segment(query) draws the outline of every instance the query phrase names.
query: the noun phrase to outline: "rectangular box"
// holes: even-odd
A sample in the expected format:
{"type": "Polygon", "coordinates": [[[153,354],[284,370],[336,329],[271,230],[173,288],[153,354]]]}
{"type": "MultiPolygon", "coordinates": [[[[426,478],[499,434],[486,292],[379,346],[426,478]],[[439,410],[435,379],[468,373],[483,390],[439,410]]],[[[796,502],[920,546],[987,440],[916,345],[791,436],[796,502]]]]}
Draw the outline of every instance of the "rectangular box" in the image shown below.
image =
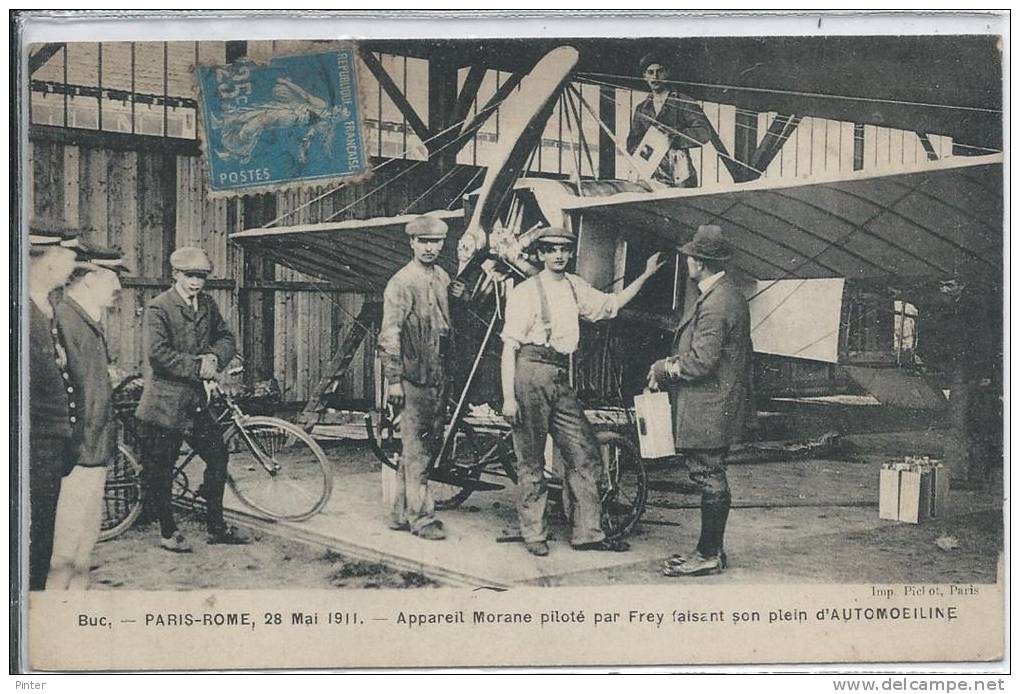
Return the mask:
{"type": "Polygon", "coordinates": [[[879,519],[891,520],[895,521],[899,519],[900,471],[883,467],[880,472],[879,507],[879,519]]]}
{"type": "Polygon", "coordinates": [[[948,470],[940,465],[925,465],[906,469],[898,468],[881,468],[880,473],[879,502],[879,518],[887,520],[895,520],[914,524],[944,515],[949,491],[949,481],[948,470]]]}
{"type": "Polygon", "coordinates": [[[667,457],[675,455],[676,449],[673,433],[672,413],[668,394],[663,392],[638,394],[634,399],[635,411],[637,423],[640,451],[643,458],[652,459],[667,457]]]}
{"type": "Polygon", "coordinates": [[[932,474],[930,470],[909,470],[900,472],[899,517],[900,522],[917,523],[930,518],[932,509],[932,474]]]}

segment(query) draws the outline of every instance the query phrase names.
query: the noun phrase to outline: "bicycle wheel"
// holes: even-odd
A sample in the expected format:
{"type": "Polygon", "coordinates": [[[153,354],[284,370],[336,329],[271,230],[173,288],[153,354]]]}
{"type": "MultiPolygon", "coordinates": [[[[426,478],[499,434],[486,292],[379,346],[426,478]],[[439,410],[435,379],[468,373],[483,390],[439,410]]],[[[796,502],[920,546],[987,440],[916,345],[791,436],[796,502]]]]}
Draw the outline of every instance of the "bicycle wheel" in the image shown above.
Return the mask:
{"type": "Polygon", "coordinates": [[[623,537],[631,531],[644,511],[647,492],[647,474],[637,447],[629,440],[618,434],[610,432],[598,432],[597,437],[601,450],[603,466],[599,487],[602,509],[602,530],[610,540],[623,537]]]}
{"type": "Polygon", "coordinates": [[[98,540],[105,541],[119,536],[133,524],[142,509],[143,501],[141,478],[141,467],[131,450],[121,442],[118,446],[118,453],[107,467],[107,477],[104,490],[102,523],[98,540]]]}
{"type": "Polygon", "coordinates": [[[252,509],[274,519],[285,520],[303,520],[320,511],[326,505],[332,490],[332,469],[321,447],[302,429],[284,420],[266,416],[251,416],[238,426],[231,427],[225,438],[229,453],[228,480],[230,487],[243,503],[252,509]]]}

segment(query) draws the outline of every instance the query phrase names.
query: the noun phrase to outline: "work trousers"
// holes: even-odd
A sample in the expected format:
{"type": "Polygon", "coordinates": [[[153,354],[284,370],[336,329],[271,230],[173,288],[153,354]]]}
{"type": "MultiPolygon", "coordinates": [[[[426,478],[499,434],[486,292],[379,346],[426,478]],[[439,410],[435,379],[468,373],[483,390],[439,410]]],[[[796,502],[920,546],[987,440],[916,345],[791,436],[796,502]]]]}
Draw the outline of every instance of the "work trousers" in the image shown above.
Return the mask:
{"type": "Polygon", "coordinates": [[[72,455],[71,444],[65,439],[53,437],[39,437],[30,439],[29,496],[30,523],[29,530],[29,590],[45,590],[53,548],[56,512],[64,469],[69,467],[72,455]]]}
{"type": "Polygon", "coordinates": [[[531,360],[518,354],[514,387],[523,422],[512,430],[517,462],[517,508],[521,535],[525,542],[545,541],[547,537],[546,511],[548,491],[544,470],[546,437],[551,434],[564,459],[565,465],[563,492],[565,509],[571,529],[571,545],[597,542],[605,538],[601,525],[601,504],[598,489],[598,482],[602,468],[600,452],[593,429],[569,383],[567,369],[562,366],[531,360]]]}
{"type": "Polygon", "coordinates": [[[146,484],[146,504],[151,504],[159,521],[162,538],[171,538],[178,529],[173,514],[172,503],[174,470],[182,442],[186,440],[189,445],[205,462],[205,471],[198,493],[207,504],[206,521],[209,529],[214,530],[224,526],[223,511],[223,497],[227,471],[227,451],[223,438],[222,430],[207,411],[203,410],[194,415],[190,429],[186,431],[170,429],[148,422],[141,422],[140,433],[142,460],[146,484]]]}
{"type": "Polygon", "coordinates": [[[689,477],[701,492],[701,530],[697,550],[703,557],[717,556],[722,552],[726,524],[731,503],[731,496],[726,473],[725,461],[729,448],[715,448],[713,449],[682,449],[679,454],[685,459],[688,470],[689,477]]]}
{"type": "Polygon", "coordinates": [[[404,380],[402,384],[404,395],[404,408],[401,413],[401,430],[402,452],[397,473],[397,481],[390,516],[390,525],[394,528],[402,528],[406,524],[416,534],[429,525],[437,522],[434,513],[434,502],[428,487],[428,463],[440,448],[444,434],[445,406],[442,386],[419,386],[404,380]]]}

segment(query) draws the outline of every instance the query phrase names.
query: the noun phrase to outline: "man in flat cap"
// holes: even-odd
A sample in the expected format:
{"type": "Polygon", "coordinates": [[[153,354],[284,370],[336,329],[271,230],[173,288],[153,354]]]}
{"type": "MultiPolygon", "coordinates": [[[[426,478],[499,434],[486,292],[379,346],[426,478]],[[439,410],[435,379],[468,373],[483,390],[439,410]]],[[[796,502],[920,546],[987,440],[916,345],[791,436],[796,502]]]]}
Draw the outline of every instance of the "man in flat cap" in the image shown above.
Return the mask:
{"type": "Polygon", "coordinates": [[[213,299],[202,291],[213,267],[205,251],[195,247],[181,247],[170,256],[174,285],[150,301],[146,307],[143,332],[143,365],[144,389],[136,414],[140,422],[141,455],[148,486],[146,503],[152,503],[160,525],[160,547],[172,552],[191,552],[191,546],[180,532],[174,519],[171,502],[173,469],[182,441],[186,440],[206,464],[203,481],[196,493],[206,501],[207,544],[246,544],[251,540],[241,531],[225,523],[223,516],[223,495],[227,472],[227,452],[221,431],[207,408],[203,382],[214,379],[236,353],[235,340],[213,299]]]}
{"type": "Polygon", "coordinates": [[[517,461],[518,487],[517,508],[521,535],[527,551],[536,556],[548,555],[546,515],[547,489],[544,471],[546,436],[550,434],[565,459],[564,503],[571,529],[571,546],[577,550],[626,551],[627,543],[607,541],[601,527],[601,508],[598,486],[602,463],[594,432],[571,385],[568,372],[570,355],[578,348],[580,335],[579,318],[592,322],[612,318],[635,297],[647,279],[662,266],[658,252],[647,259],[645,271],[622,291],[612,295],[597,290],[579,276],[566,272],[576,238],[572,230],[547,227],[536,239],[538,258],[544,269],[512,290],[507,301],[501,368],[504,417],[511,423],[517,461]]]}
{"type": "Polygon", "coordinates": [[[67,349],[68,372],[78,397],[76,402],[77,420],[74,430],[76,454],[65,468],[56,513],[53,550],[47,585],[48,590],[87,589],[91,555],[98,538],[102,521],[104,489],[108,464],[117,453],[118,425],[113,409],[109,354],[101,320],[103,312],[113,304],[121,286],[118,273],[127,271],[120,250],[100,246],[80,237],[73,246],[77,262],[55,313],[60,336],[67,349]]]}
{"type": "Polygon", "coordinates": [[[452,284],[448,274],[437,262],[448,232],[446,223],[434,216],[422,215],[409,222],[405,227],[413,258],[388,281],[384,294],[383,318],[378,340],[387,386],[387,400],[401,415],[402,454],[397,472],[397,483],[388,526],[394,530],[407,530],[424,539],[441,540],[445,538],[444,524],[434,515],[434,503],[427,484],[427,467],[442,442],[445,419],[445,389],[447,349],[451,328],[448,293],[452,284]]]}
{"type": "Polygon", "coordinates": [[[711,139],[712,127],[699,104],[691,97],[679,91],[669,82],[670,73],[665,60],[659,54],[651,53],[643,57],[640,66],[642,76],[649,88],[649,95],[635,108],[627,141],[628,153],[642,155],[637,150],[642,142],[651,142],[645,139],[650,131],[668,141],[668,150],[653,174],[652,179],[668,186],[691,188],[698,186],[698,175],[691,156],[691,150],[699,147],[711,139]]]}
{"type": "Polygon", "coordinates": [[[78,396],[69,373],[66,349],[60,337],[51,296],[55,289],[62,288],[74,269],[75,252],[61,245],[63,239],[73,237],[77,233],[44,223],[32,223],[31,228],[27,282],[29,301],[29,515],[29,590],[45,590],[52,552],[55,515],[64,468],[74,459],[73,433],[78,419],[78,396]]]}
{"type": "Polygon", "coordinates": [[[690,555],[677,555],[666,563],[663,574],[673,577],[702,575],[721,572],[726,566],[723,539],[730,506],[730,494],[724,462],[731,445],[742,438],[749,418],[753,416],[752,399],[752,350],[748,304],[738,286],[726,272],[726,263],[732,258],[732,250],[718,226],[706,225],[698,228],[693,239],[679,249],[686,257],[689,278],[697,284],[699,295],[680,320],[674,339],[672,356],[655,362],[649,372],[649,387],[669,390],[674,411],[674,430],[677,448],[687,465],[690,478],[701,490],[701,532],[697,548],[690,555]]]}

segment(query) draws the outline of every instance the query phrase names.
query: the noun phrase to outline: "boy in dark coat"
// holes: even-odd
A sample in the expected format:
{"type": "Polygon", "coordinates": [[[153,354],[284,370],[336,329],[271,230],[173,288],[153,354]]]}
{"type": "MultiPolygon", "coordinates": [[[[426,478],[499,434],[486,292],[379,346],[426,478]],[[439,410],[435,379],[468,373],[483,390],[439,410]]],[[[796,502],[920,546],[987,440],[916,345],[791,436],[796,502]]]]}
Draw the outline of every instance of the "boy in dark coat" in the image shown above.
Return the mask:
{"type": "Polygon", "coordinates": [[[193,247],[182,247],[171,253],[174,285],[147,304],[143,333],[143,361],[144,391],[135,415],[141,422],[140,434],[142,458],[149,484],[147,503],[152,503],[159,520],[161,534],[160,547],[172,552],[189,552],[193,549],[177,528],[171,505],[173,468],[184,439],[206,463],[203,482],[196,492],[207,502],[208,544],[247,544],[250,540],[236,528],[225,524],[222,502],[227,472],[227,452],[222,433],[207,408],[203,382],[213,379],[235,354],[234,338],[213,299],[202,291],[213,266],[204,250],[193,247]]]}

